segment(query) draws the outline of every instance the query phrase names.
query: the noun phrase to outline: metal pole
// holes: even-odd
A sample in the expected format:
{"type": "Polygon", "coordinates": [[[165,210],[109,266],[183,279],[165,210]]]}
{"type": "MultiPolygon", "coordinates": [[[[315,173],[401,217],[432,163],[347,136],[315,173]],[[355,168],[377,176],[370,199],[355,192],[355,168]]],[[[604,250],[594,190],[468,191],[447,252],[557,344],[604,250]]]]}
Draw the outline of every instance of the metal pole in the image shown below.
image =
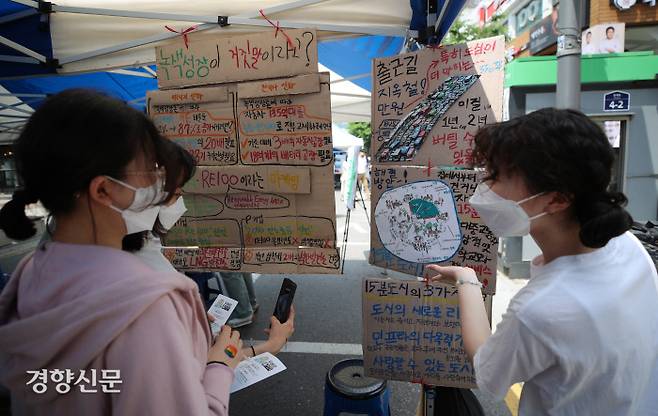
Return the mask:
{"type": "Polygon", "coordinates": [[[581,0],[561,0],[559,6],[558,24],[557,63],[558,69],[556,89],[556,107],[564,109],[568,108],[580,110],[581,80],[580,61],[581,57],[580,36],[580,31],[576,11],[576,6],[581,0]]]}

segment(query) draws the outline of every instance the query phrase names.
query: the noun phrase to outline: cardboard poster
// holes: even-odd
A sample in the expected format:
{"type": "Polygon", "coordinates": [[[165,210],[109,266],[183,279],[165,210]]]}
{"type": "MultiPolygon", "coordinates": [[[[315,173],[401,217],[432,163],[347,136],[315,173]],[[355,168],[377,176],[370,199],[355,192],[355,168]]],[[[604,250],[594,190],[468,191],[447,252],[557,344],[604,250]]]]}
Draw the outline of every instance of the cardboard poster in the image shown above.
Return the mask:
{"type": "MultiPolygon", "coordinates": [[[[255,72],[221,75],[235,79],[269,78],[206,87],[153,91],[148,94],[149,113],[161,133],[186,148],[198,162],[195,176],[184,186],[184,199],[188,210],[166,237],[163,252],[176,268],[182,270],[224,270],[269,273],[339,273],[339,257],[336,244],[329,75],[292,63],[284,64],[276,60],[270,72],[254,66],[255,72]],[[295,72],[304,74],[280,78],[271,77],[295,72]]],[[[282,40],[269,33],[269,45],[262,34],[226,39],[232,45],[248,40],[250,47],[276,48],[282,40]]],[[[310,44],[311,66],[317,68],[316,44],[310,44]]],[[[189,85],[188,80],[172,79],[166,85],[189,85]]],[[[309,31],[285,31],[290,35],[298,32],[302,36],[309,31]]],[[[206,84],[207,78],[195,80],[206,84]]],[[[212,44],[225,42],[223,38],[212,44]]]]}
{"type": "MultiPolygon", "coordinates": [[[[461,331],[459,302],[456,288],[449,285],[410,280],[364,279],[362,291],[363,325],[363,351],[365,372],[366,376],[384,379],[407,381],[430,385],[467,388],[476,388],[474,368],[465,352],[461,331]]],[[[484,295],[485,305],[489,318],[491,313],[491,296],[484,295]]]]}
{"type": "Polygon", "coordinates": [[[479,181],[478,173],[472,170],[474,137],[481,126],[501,121],[503,105],[504,41],[501,36],[459,44],[431,48],[373,61],[372,138],[371,148],[372,220],[370,263],[421,277],[426,264],[437,263],[471,267],[475,270],[487,294],[495,293],[497,239],[481,221],[468,201],[479,181]]]}
{"type": "Polygon", "coordinates": [[[208,39],[193,33],[187,35],[188,42],[181,36],[162,46],[156,47],[156,58],[159,89],[163,89],[260,79],[274,78],[302,74],[309,74],[317,72],[318,63],[317,48],[317,35],[314,29],[286,30],[275,35],[271,32],[265,32],[236,36],[208,39]]]}
{"type": "Polygon", "coordinates": [[[373,218],[371,236],[370,264],[422,277],[425,265],[430,263],[461,266],[473,268],[484,287],[484,294],[495,294],[498,241],[468,202],[479,182],[481,173],[473,170],[450,170],[434,168],[374,165],[371,172],[372,187],[371,194],[373,218]]]}
{"type": "Polygon", "coordinates": [[[424,49],[420,51],[374,60],[373,67],[372,125],[373,135],[371,152],[373,164],[399,164],[425,166],[430,163],[434,166],[450,166],[469,167],[472,163],[473,136],[481,126],[501,121],[503,105],[504,56],[505,48],[503,37],[495,37],[461,44],[424,49]]]}

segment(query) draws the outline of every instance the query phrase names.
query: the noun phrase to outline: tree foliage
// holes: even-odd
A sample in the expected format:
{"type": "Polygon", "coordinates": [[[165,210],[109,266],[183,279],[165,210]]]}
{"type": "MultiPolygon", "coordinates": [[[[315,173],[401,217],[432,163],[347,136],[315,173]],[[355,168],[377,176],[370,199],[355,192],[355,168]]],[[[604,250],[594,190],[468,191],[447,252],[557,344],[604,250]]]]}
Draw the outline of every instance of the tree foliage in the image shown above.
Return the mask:
{"type": "Polygon", "coordinates": [[[370,122],[349,122],[348,125],[348,132],[354,136],[361,138],[364,142],[364,151],[369,152],[370,147],[370,143],[372,134],[370,122]]]}
{"type": "Polygon", "coordinates": [[[451,27],[448,33],[444,38],[442,42],[444,44],[462,43],[468,41],[502,35],[504,35],[507,41],[509,40],[507,34],[507,17],[503,14],[492,16],[492,18],[487,23],[480,27],[479,25],[466,23],[460,19],[456,20],[451,27]]]}

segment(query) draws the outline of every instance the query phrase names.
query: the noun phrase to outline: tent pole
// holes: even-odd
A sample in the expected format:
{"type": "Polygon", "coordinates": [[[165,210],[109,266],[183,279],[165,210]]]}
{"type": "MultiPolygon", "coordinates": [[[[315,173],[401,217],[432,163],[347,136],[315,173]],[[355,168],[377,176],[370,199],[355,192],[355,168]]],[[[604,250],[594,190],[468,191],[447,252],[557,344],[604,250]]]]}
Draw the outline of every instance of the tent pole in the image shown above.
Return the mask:
{"type": "Polygon", "coordinates": [[[345,115],[356,116],[365,118],[369,120],[371,116],[370,114],[361,114],[350,112],[340,112],[332,111],[332,113],[341,115],[345,115]]]}
{"type": "Polygon", "coordinates": [[[40,64],[39,60],[36,59],[31,57],[18,56],[6,55],[0,55],[0,61],[9,62],[21,63],[28,64],[40,64]]]}
{"type": "Polygon", "coordinates": [[[37,98],[46,98],[47,96],[46,94],[42,94],[24,93],[0,93],[0,97],[16,97],[37,98]]]}
{"type": "Polygon", "coordinates": [[[28,104],[24,101],[16,103],[12,104],[6,104],[0,103],[0,111],[8,110],[20,112],[31,115],[33,112],[23,108],[20,108],[20,106],[28,104]]]}
{"type": "Polygon", "coordinates": [[[342,93],[335,92],[331,92],[331,95],[345,97],[351,97],[358,98],[371,99],[371,95],[360,94],[342,93]]]}
{"type": "Polygon", "coordinates": [[[35,8],[38,8],[39,6],[38,2],[31,0],[11,0],[12,2],[35,8]]]}
{"type": "Polygon", "coordinates": [[[157,78],[157,73],[152,69],[149,66],[145,65],[141,67],[153,76],[153,78],[157,78]]]}
{"type": "Polygon", "coordinates": [[[121,69],[118,69],[114,70],[110,70],[106,72],[113,73],[124,75],[133,76],[147,78],[151,79],[156,78],[152,74],[148,73],[131,70],[121,69]]]}
{"type": "Polygon", "coordinates": [[[160,20],[205,23],[217,23],[217,16],[205,15],[207,16],[197,15],[192,15],[178,14],[159,12],[148,12],[97,8],[83,7],[61,6],[52,3],[52,11],[57,12],[79,14],[134,18],[160,20]]]}
{"type": "MultiPolygon", "coordinates": [[[[85,7],[63,6],[52,4],[52,11],[57,12],[122,17],[173,21],[207,23],[217,24],[218,15],[190,15],[159,12],[151,12],[85,7]]],[[[327,0],[300,0],[282,4],[267,9],[267,14],[272,14],[291,9],[323,2],[327,0]]],[[[259,13],[248,13],[243,17],[254,17],[259,16],[259,13]]]]}
{"type": "Polygon", "coordinates": [[[12,14],[6,16],[0,17],[0,24],[8,23],[13,21],[22,19],[38,13],[35,9],[30,9],[26,10],[23,10],[23,11],[12,14]]]}
{"type": "Polygon", "coordinates": [[[330,81],[330,84],[334,84],[342,82],[365,78],[371,76],[371,73],[363,73],[365,74],[360,74],[344,78],[342,78],[332,81],[330,81]]]}
{"type": "Polygon", "coordinates": [[[349,103],[347,103],[336,105],[332,105],[332,110],[336,108],[340,108],[347,107],[359,104],[367,103],[371,101],[369,100],[360,100],[362,101],[357,101],[349,103]]]}
{"type": "MultiPolygon", "coordinates": [[[[278,22],[281,28],[313,28],[326,31],[375,35],[405,36],[406,32],[406,28],[393,29],[386,27],[368,27],[358,26],[336,25],[297,22],[280,20],[278,22]]],[[[265,20],[259,19],[236,17],[228,17],[228,23],[232,24],[252,26],[271,26],[271,24],[265,20]]]]}
{"type": "Polygon", "coordinates": [[[2,44],[17,51],[29,56],[40,61],[40,62],[46,63],[46,57],[38,53],[15,42],[14,42],[7,38],[0,36],[0,44],[2,44]]]}
{"type": "Polygon", "coordinates": [[[127,103],[130,104],[136,104],[146,100],[146,96],[142,97],[128,101],[127,103]]]}
{"type": "Polygon", "coordinates": [[[15,120],[13,121],[2,121],[0,122],[0,126],[6,126],[20,123],[25,124],[26,122],[26,120],[15,120]]]}
{"type": "Polygon", "coordinates": [[[5,118],[13,118],[17,119],[26,120],[31,116],[28,115],[20,115],[6,114],[2,114],[2,112],[0,112],[0,119],[5,118]]]}

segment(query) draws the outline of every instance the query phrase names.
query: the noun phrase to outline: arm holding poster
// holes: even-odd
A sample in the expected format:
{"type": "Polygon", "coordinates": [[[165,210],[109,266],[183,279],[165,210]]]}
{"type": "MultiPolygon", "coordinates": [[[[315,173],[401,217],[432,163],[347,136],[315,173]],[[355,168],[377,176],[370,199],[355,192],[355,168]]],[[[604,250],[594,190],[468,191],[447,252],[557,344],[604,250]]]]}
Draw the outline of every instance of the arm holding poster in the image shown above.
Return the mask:
{"type": "Polygon", "coordinates": [[[426,268],[426,272],[431,271],[438,272],[433,276],[426,276],[433,281],[439,281],[456,285],[459,289],[459,301],[461,313],[461,319],[462,335],[467,356],[472,360],[479,347],[484,344],[491,334],[491,330],[482,296],[481,288],[481,284],[478,280],[474,270],[466,267],[429,265],[426,268]]]}

